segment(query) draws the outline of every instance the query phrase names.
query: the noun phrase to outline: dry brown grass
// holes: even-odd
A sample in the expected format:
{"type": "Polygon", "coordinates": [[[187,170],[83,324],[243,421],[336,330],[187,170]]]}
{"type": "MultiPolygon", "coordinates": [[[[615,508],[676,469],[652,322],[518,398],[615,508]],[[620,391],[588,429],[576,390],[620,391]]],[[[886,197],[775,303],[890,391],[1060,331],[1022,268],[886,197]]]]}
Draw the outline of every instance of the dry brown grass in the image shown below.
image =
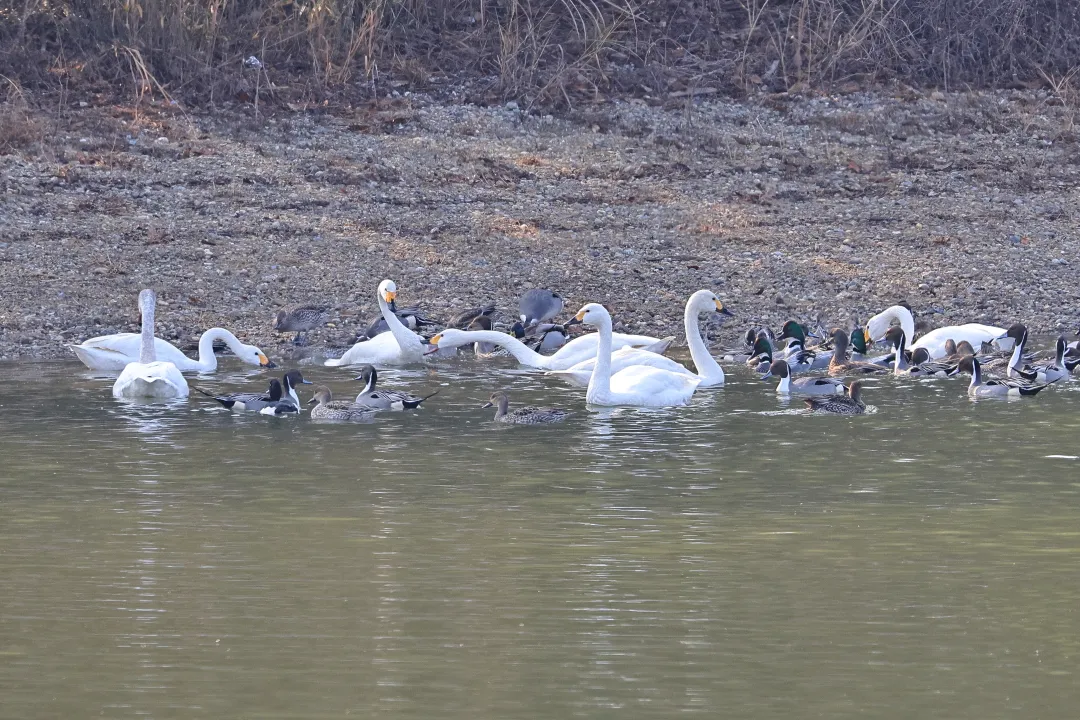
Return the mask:
{"type": "Polygon", "coordinates": [[[22,88],[16,80],[5,76],[0,76],[0,114],[0,155],[28,150],[43,139],[43,123],[39,114],[33,111],[22,88]]]}
{"type": "Polygon", "coordinates": [[[384,94],[399,87],[426,88],[470,78],[476,101],[514,98],[530,103],[571,106],[616,93],[685,101],[700,93],[764,87],[775,90],[894,79],[955,90],[970,86],[1069,82],[1080,61],[1080,4],[1053,0],[683,0],[0,0],[0,70],[25,87],[122,87],[142,101],[149,97],[213,103],[223,100],[269,103],[327,98],[333,92],[384,94]],[[263,66],[244,65],[250,55],[258,58],[263,66]]]}

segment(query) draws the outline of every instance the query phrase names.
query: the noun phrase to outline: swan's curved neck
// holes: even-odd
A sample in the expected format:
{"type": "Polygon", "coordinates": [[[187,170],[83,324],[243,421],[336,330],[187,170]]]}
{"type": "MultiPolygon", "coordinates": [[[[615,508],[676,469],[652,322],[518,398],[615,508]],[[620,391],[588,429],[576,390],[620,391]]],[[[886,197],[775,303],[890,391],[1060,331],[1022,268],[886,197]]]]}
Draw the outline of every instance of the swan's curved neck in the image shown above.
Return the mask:
{"type": "Polygon", "coordinates": [[[142,309],[142,315],[140,355],[140,363],[145,364],[156,362],[155,333],[155,306],[151,303],[146,303],[142,309]]]}
{"type": "Polygon", "coordinates": [[[697,370],[698,375],[708,380],[724,381],[724,373],[722,369],[711,355],[701,336],[698,321],[699,311],[688,302],[684,312],[684,328],[691,356],[697,370]]]}
{"type": "Polygon", "coordinates": [[[243,345],[233,333],[223,328],[215,327],[207,330],[202,334],[199,344],[199,363],[208,371],[214,371],[217,366],[217,358],[214,352],[214,341],[222,340],[238,357],[242,354],[243,345]]]}
{"type": "Polygon", "coordinates": [[[417,336],[402,324],[396,313],[391,310],[381,292],[378,295],[378,302],[381,315],[386,322],[390,331],[397,341],[400,348],[404,349],[409,345],[413,344],[418,341],[417,336]]]}
{"type": "Polygon", "coordinates": [[[473,330],[469,331],[462,331],[462,339],[466,342],[473,341],[486,342],[503,347],[516,359],[524,365],[547,368],[549,364],[549,358],[537,353],[515,338],[503,332],[483,330],[473,330]]]}
{"type": "Polygon", "coordinates": [[[889,308],[885,311],[890,323],[894,320],[898,321],[900,324],[905,336],[905,344],[910,347],[914,340],[915,329],[913,316],[910,311],[903,306],[897,305],[889,308]]]}
{"type": "Polygon", "coordinates": [[[587,401],[597,397],[610,394],[610,379],[612,336],[612,326],[610,318],[604,318],[598,326],[599,335],[596,359],[593,370],[587,390],[587,401]]]}

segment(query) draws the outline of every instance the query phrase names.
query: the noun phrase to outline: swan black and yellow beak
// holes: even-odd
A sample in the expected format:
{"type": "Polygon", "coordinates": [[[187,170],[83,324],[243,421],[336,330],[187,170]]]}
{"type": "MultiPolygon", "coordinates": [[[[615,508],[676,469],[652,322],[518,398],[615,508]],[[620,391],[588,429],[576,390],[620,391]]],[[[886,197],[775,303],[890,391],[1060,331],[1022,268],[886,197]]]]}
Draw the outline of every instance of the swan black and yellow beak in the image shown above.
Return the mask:
{"type": "Polygon", "coordinates": [[[396,292],[386,291],[384,294],[384,298],[387,303],[394,303],[396,296],[396,292]]]}
{"type": "Polygon", "coordinates": [[[581,310],[570,320],[564,326],[568,327],[573,325],[582,324],[586,312],[585,310],[581,310]]]}
{"type": "Polygon", "coordinates": [[[431,345],[437,346],[442,337],[442,333],[439,333],[428,340],[431,345]]]}
{"type": "Polygon", "coordinates": [[[261,367],[270,368],[275,368],[276,364],[269,360],[267,356],[260,352],[258,355],[261,367]]]}
{"type": "Polygon", "coordinates": [[[727,309],[719,299],[714,300],[717,312],[724,315],[731,316],[735,315],[727,309]]]}

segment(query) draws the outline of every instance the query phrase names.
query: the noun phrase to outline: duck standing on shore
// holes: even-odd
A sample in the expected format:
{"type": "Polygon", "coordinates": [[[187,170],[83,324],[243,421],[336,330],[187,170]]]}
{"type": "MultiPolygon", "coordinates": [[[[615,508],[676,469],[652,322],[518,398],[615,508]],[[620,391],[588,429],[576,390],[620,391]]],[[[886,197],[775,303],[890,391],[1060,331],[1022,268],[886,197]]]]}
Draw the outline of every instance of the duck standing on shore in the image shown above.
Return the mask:
{"type": "Polygon", "coordinates": [[[330,308],[326,306],[312,305],[304,305],[278,311],[275,316],[274,329],[279,332],[296,332],[293,343],[298,346],[304,344],[302,337],[303,333],[322,327],[329,320],[330,308]]]}

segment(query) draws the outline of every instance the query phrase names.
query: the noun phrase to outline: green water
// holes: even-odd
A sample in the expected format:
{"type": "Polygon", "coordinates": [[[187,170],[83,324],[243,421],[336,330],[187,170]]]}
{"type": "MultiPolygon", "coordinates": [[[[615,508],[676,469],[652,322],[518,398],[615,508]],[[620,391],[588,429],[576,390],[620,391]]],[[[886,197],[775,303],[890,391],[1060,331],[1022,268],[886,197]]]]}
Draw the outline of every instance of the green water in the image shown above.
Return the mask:
{"type": "MultiPolygon", "coordinates": [[[[385,413],[370,425],[325,425],[298,418],[233,415],[197,398],[169,406],[136,406],[112,400],[109,380],[91,376],[77,364],[7,365],[0,395],[0,712],[3,718],[115,717],[186,718],[668,718],[684,713],[730,718],[1074,718],[1080,698],[1080,509],[1080,462],[1076,456],[1080,383],[1017,402],[969,402],[963,381],[871,382],[864,394],[880,411],[859,418],[801,417],[750,375],[734,372],[726,389],[698,393],[691,408],[589,412],[580,389],[504,364],[463,361],[428,370],[385,373],[385,385],[441,392],[417,413],[385,413]],[[494,388],[510,388],[512,400],[561,405],[577,414],[557,427],[497,427],[480,405],[494,388]]],[[[213,389],[263,388],[266,376],[228,362],[224,372],[198,381],[213,389]]],[[[358,389],[343,370],[305,367],[305,374],[345,395],[358,389]]]]}

